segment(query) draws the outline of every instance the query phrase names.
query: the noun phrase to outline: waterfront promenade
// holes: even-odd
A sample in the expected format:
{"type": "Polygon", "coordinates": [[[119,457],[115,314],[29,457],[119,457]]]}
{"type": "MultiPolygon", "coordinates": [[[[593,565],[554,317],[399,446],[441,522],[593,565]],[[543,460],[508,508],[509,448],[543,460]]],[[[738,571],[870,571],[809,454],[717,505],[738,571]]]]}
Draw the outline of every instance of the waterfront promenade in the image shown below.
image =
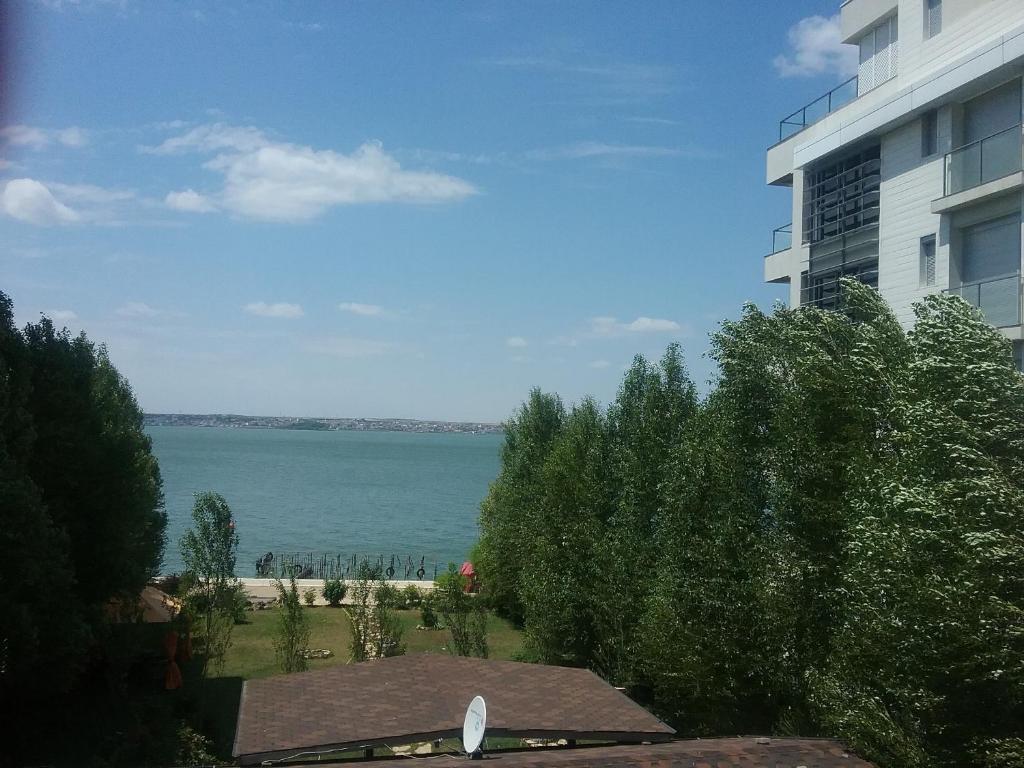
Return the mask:
{"type": "MultiPolygon", "coordinates": [[[[269,578],[240,578],[239,582],[243,584],[252,602],[270,602],[279,598],[275,579],[269,578]]],[[[316,598],[315,605],[327,605],[327,601],[323,598],[322,594],[324,579],[296,579],[296,584],[301,597],[307,589],[312,588],[316,590],[316,598]]],[[[425,592],[433,591],[435,583],[431,580],[387,580],[388,584],[400,590],[412,585],[425,592]]],[[[342,604],[351,604],[351,581],[346,581],[349,590],[342,604]]],[[[288,584],[286,580],[282,583],[288,584]]]]}

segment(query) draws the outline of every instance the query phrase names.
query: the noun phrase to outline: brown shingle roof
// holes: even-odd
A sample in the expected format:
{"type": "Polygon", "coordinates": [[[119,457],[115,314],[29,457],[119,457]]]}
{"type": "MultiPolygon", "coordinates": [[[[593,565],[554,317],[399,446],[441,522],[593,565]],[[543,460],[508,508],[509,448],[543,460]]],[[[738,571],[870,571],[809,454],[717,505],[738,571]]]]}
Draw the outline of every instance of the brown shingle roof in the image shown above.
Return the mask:
{"type": "MultiPolygon", "coordinates": [[[[474,765],[483,768],[873,768],[872,764],[850,753],[835,741],[823,739],[758,739],[754,737],[685,740],[656,744],[603,746],[572,749],[558,748],[486,754],[483,762],[469,762],[462,756],[431,757],[430,768],[469,768],[474,765]]],[[[360,762],[346,768],[396,768],[395,758],[360,762]]],[[[329,763],[323,768],[333,768],[329,763]]]]}
{"type": "Polygon", "coordinates": [[[588,670],[441,655],[415,654],[245,682],[239,712],[234,753],[245,764],[305,751],[424,741],[461,734],[465,709],[474,695],[483,695],[488,705],[488,735],[554,738],[584,738],[613,741],[661,741],[670,738],[675,731],[588,670]]]}

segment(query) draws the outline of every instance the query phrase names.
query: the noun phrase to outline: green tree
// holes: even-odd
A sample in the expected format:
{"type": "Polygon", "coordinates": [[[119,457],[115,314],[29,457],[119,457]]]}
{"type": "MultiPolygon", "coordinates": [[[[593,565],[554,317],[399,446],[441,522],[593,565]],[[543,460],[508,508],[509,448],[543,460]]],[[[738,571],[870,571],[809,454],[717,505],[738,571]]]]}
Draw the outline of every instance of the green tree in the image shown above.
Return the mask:
{"type": "Polygon", "coordinates": [[[14,326],[11,300],[0,292],[0,552],[0,700],[19,702],[9,719],[9,756],[38,737],[40,722],[52,722],[38,713],[43,697],[56,697],[73,688],[90,659],[102,657],[107,635],[104,608],[112,598],[134,599],[160,566],[166,524],[159,471],[142,424],[142,415],[126,381],[117,373],[102,347],[97,349],[84,334],[74,337],[45,318],[18,331],[14,326]]]}
{"type": "Polygon", "coordinates": [[[553,441],[560,432],[565,415],[563,404],[557,396],[534,389],[520,410],[506,423],[501,470],[481,506],[480,524],[481,536],[474,564],[488,593],[490,602],[498,613],[520,625],[523,620],[523,608],[520,595],[521,576],[531,561],[535,526],[535,514],[543,496],[542,466],[553,441]]]}
{"type": "Polygon", "coordinates": [[[276,585],[280,600],[279,626],[274,645],[275,651],[280,668],[285,673],[304,671],[308,668],[305,652],[309,648],[310,631],[309,622],[301,603],[294,574],[290,578],[290,586],[286,589],[281,581],[277,580],[276,585]]]}
{"type": "Polygon", "coordinates": [[[663,515],[666,501],[664,491],[673,467],[673,458],[689,431],[697,406],[696,389],[688,377],[679,344],[670,344],[659,364],[653,365],[639,355],[625,375],[616,399],[607,411],[608,450],[607,469],[613,501],[600,560],[603,567],[599,575],[600,596],[594,599],[604,612],[598,619],[599,647],[596,668],[619,685],[639,685],[642,666],[635,664],[644,607],[654,583],[653,572],[657,561],[651,545],[663,515]]]}
{"type": "Polygon", "coordinates": [[[890,449],[863,456],[851,470],[856,479],[847,500],[856,521],[842,582],[845,611],[827,664],[815,678],[813,697],[827,729],[843,735],[865,754],[888,766],[1018,765],[1024,763],[1024,635],[1021,630],[1024,607],[1024,379],[1013,368],[1010,344],[959,298],[929,297],[917,306],[907,362],[890,377],[897,392],[888,415],[890,449]]]}
{"type": "Polygon", "coordinates": [[[595,401],[586,399],[572,410],[546,456],[540,472],[544,490],[534,513],[533,548],[529,569],[522,575],[521,594],[525,609],[527,640],[533,655],[547,663],[566,665],[595,666],[599,645],[608,639],[599,634],[598,622],[606,606],[595,601],[607,600],[609,609],[618,603],[599,587],[606,578],[608,563],[602,560],[605,525],[611,510],[611,495],[607,485],[608,463],[605,419],[595,401]]]}
{"type": "Polygon", "coordinates": [[[190,584],[187,602],[192,611],[201,620],[205,649],[203,671],[205,675],[211,662],[218,666],[223,666],[224,655],[230,646],[234,621],[235,583],[234,571],[239,540],[231,510],[223,496],[212,492],[197,493],[192,511],[193,527],[181,538],[180,549],[190,584]]]}
{"type": "Polygon", "coordinates": [[[75,590],[67,536],[51,519],[40,490],[30,475],[30,466],[37,441],[30,408],[32,375],[31,360],[23,338],[13,325],[13,307],[8,297],[0,292],[0,552],[0,617],[0,701],[24,701],[40,689],[65,691],[78,670],[89,641],[87,615],[78,601],[67,599],[75,590]]]}
{"type": "Polygon", "coordinates": [[[134,597],[157,571],[165,541],[166,516],[163,507],[162,485],[157,462],[151,451],[151,440],[143,430],[143,416],[125,379],[113,367],[104,348],[97,349],[83,334],[72,338],[66,330],[58,331],[45,316],[39,323],[26,325],[23,333],[30,360],[32,376],[29,403],[36,439],[29,469],[55,524],[66,532],[75,579],[74,597],[88,606],[99,607],[116,595],[134,597]]]}

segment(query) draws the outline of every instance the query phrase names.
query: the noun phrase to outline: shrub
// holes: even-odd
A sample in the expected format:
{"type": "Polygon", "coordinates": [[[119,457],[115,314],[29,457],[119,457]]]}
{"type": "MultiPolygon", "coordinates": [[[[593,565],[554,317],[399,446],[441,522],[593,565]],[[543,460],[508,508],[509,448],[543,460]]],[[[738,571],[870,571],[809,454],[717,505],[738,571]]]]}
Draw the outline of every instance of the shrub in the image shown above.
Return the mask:
{"type": "Polygon", "coordinates": [[[296,582],[294,576],[290,580],[290,585],[287,590],[279,579],[276,584],[282,605],[278,635],[274,642],[275,651],[282,671],[287,673],[307,670],[308,666],[305,655],[309,644],[310,629],[307,617],[301,606],[296,582]]]}
{"type": "Polygon", "coordinates": [[[349,613],[352,630],[351,652],[353,661],[357,661],[401,655],[406,652],[402,641],[403,627],[394,610],[400,594],[394,587],[381,580],[379,570],[361,568],[352,590],[353,603],[349,613]]]}
{"type": "Polygon", "coordinates": [[[403,597],[406,607],[411,608],[419,607],[422,600],[422,594],[418,588],[414,585],[408,584],[402,592],[403,597]]]}
{"type": "Polygon", "coordinates": [[[187,725],[182,725],[177,732],[178,748],[176,758],[178,764],[184,766],[195,766],[212,765],[216,763],[217,759],[212,753],[212,742],[206,737],[187,725]]]}
{"type": "Polygon", "coordinates": [[[433,597],[444,618],[446,627],[451,635],[450,649],[455,655],[487,657],[488,653],[486,634],[486,612],[482,603],[464,591],[467,582],[466,578],[458,573],[454,564],[450,562],[447,572],[438,578],[433,597]]]}
{"type": "Polygon", "coordinates": [[[244,586],[241,582],[236,581],[229,589],[231,594],[230,603],[231,609],[231,613],[234,624],[243,624],[248,623],[247,613],[250,607],[248,594],[244,586]]]}
{"type": "Polygon", "coordinates": [[[434,608],[434,598],[432,594],[427,594],[422,598],[420,606],[421,616],[421,622],[422,626],[432,630],[438,627],[438,618],[434,608]]]}
{"type": "Polygon", "coordinates": [[[307,607],[313,607],[315,603],[316,597],[316,590],[311,587],[305,590],[303,594],[303,599],[307,607]]]}
{"type": "Polygon", "coordinates": [[[389,608],[400,609],[405,607],[402,593],[393,585],[383,582],[379,584],[374,592],[374,596],[377,603],[389,608]]]}
{"type": "Polygon", "coordinates": [[[332,607],[338,607],[346,596],[347,590],[347,586],[345,582],[336,578],[326,580],[322,593],[323,596],[332,607]]]}

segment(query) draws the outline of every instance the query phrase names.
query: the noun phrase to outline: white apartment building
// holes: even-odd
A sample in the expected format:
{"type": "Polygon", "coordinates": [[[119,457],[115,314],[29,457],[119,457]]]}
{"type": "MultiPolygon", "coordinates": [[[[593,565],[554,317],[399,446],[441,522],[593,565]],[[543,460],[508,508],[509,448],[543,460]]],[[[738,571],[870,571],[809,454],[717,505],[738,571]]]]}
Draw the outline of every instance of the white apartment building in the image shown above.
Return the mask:
{"type": "Polygon", "coordinates": [[[1022,159],[1022,76],[1024,72],[1024,0],[845,0],[840,11],[843,42],[860,47],[858,76],[780,121],[779,141],[767,151],[767,183],[792,189],[792,223],[774,231],[773,252],[764,259],[765,281],[789,284],[791,305],[835,306],[839,277],[855,276],[878,289],[906,326],[912,322],[911,304],[930,292],[949,291],[965,297],[1013,341],[1019,365],[1022,357],[1022,245],[1024,182],[1022,159]]]}

